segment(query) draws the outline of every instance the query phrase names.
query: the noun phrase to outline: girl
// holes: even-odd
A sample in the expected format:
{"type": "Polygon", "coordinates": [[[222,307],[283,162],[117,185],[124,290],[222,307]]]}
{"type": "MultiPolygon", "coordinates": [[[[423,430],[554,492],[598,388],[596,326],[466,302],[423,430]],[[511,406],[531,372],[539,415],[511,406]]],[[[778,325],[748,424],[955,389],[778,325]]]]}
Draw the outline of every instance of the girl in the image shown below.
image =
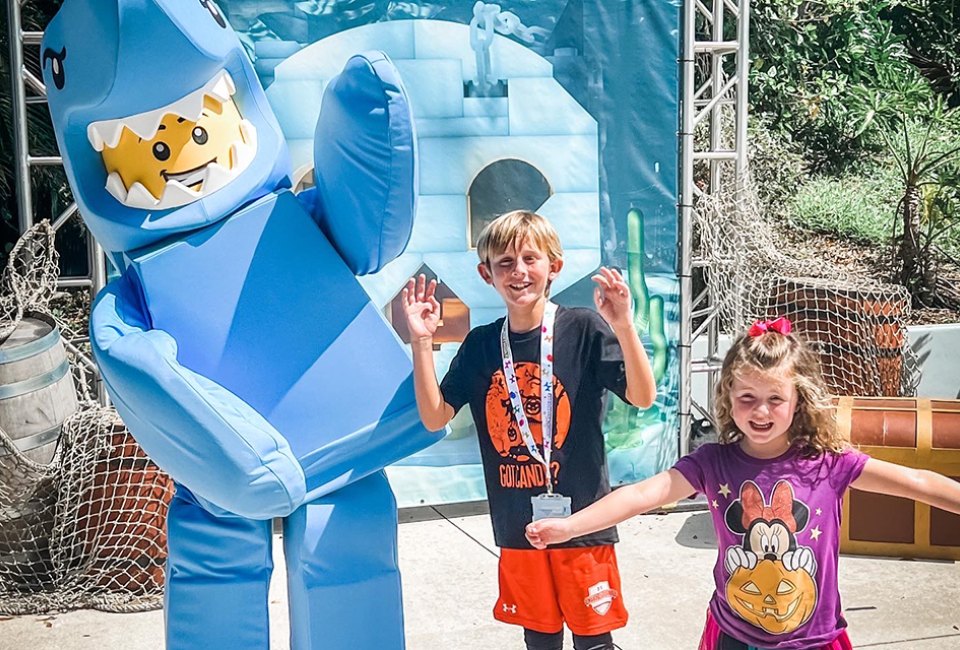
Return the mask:
{"type": "Polygon", "coordinates": [[[707,497],[720,550],[714,571],[716,589],[710,603],[699,650],[774,649],[852,649],[841,612],[837,581],[841,501],[847,487],[917,500],[960,514],[960,483],[929,471],[912,469],[871,458],[852,448],[838,435],[816,354],[793,333],[787,318],[757,322],[732,345],[725,358],[717,388],[716,413],[721,443],[704,445],[670,469],[640,483],[619,489],[567,519],[544,519],[527,525],[527,539],[537,549],[616,524],[628,518],[701,491],[707,497]]]}

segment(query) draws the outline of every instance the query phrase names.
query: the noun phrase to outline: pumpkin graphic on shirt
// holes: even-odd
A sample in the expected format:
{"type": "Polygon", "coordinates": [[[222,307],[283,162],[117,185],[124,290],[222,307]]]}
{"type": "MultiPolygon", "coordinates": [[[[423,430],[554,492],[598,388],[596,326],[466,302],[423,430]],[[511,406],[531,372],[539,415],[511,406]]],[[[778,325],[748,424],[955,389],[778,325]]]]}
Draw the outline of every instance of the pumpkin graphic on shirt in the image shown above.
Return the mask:
{"type": "MultiPolygon", "coordinates": [[[[493,375],[487,392],[485,405],[487,428],[493,445],[501,457],[510,458],[522,463],[533,460],[525,443],[513,411],[509,389],[503,372],[500,368],[493,375]]],[[[533,437],[541,452],[543,441],[540,394],[540,364],[529,362],[517,362],[515,367],[521,403],[533,437]]],[[[567,437],[570,425],[570,401],[566,390],[555,375],[553,379],[554,399],[554,431],[553,448],[558,449],[562,447],[567,437]]]]}
{"type": "Polygon", "coordinates": [[[816,609],[818,592],[815,580],[816,560],[811,548],[797,544],[797,533],[804,529],[809,518],[809,508],[795,497],[790,482],[780,481],[775,485],[767,502],[757,484],[748,480],[741,485],[739,498],[730,505],[725,514],[726,526],[733,532],[743,535],[742,545],[728,546],[724,564],[730,577],[726,585],[726,600],[733,611],[744,620],[768,633],[777,635],[792,632],[808,621],[816,609]]]}
{"type": "Polygon", "coordinates": [[[770,560],[760,560],[754,568],[738,567],[728,581],[726,588],[726,598],[732,609],[747,622],[769,633],[778,635],[794,631],[809,620],[817,605],[817,588],[812,576],[802,568],[787,570],[781,562],[770,560]]]}

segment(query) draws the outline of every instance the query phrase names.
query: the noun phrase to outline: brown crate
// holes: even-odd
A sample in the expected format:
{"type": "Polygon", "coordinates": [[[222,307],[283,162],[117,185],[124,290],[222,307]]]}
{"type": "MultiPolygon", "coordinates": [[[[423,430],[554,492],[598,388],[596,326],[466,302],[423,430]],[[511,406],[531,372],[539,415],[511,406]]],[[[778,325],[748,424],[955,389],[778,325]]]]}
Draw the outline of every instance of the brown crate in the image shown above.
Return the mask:
{"type": "Polygon", "coordinates": [[[849,501],[849,508],[847,525],[848,535],[851,541],[864,542],[878,542],[911,544],[915,542],[914,528],[915,512],[915,502],[911,500],[851,489],[846,497],[849,501]],[[884,516],[876,516],[880,512],[884,516]]]}
{"type": "Polygon", "coordinates": [[[103,451],[94,468],[92,483],[84,494],[84,499],[78,512],[79,527],[83,534],[85,552],[94,581],[99,587],[136,593],[154,593],[162,589],[164,581],[164,567],[167,556],[166,517],[169,504],[175,490],[173,481],[153,464],[122,424],[117,423],[111,437],[109,446],[103,451]]]}
{"type": "Polygon", "coordinates": [[[865,290],[860,286],[814,278],[780,279],[772,288],[767,317],[785,316],[790,319],[797,332],[806,339],[819,354],[825,381],[832,392],[839,395],[901,395],[904,365],[903,353],[906,343],[906,330],[901,324],[910,304],[900,292],[882,292],[878,289],[865,290]]]}

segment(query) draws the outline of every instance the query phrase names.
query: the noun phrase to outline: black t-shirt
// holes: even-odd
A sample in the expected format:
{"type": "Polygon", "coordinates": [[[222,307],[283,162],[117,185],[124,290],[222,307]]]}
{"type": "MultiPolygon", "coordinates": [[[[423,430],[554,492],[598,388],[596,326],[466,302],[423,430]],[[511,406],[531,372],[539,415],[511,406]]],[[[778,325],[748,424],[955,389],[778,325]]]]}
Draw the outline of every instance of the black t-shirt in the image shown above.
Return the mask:
{"type": "MultiPolygon", "coordinates": [[[[554,433],[551,465],[555,492],[570,497],[573,512],[579,511],[610,492],[603,437],[601,428],[607,388],[625,400],[626,381],[621,347],[608,324],[592,309],[560,307],[556,317],[554,347],[554,433]]],[[[475,328],[468,334],[440,385],[445,402],[457,410],[469,403],[477,430],[496,545],[503,548],[531,549],[524,536],[525,525],[532,520],[531,496],[546,492],[543,463],[531,457],[514,418],[502,368],[500,341],[503,319],[475,328]]],[[[540,425],[540,327],[525,333],[510,333],[510,342],[522,403],[542,457],[542,435],[540,425]]],[[[618,542],[615,526],[557,546],[565,547],[591,546],[618,542]]]]}

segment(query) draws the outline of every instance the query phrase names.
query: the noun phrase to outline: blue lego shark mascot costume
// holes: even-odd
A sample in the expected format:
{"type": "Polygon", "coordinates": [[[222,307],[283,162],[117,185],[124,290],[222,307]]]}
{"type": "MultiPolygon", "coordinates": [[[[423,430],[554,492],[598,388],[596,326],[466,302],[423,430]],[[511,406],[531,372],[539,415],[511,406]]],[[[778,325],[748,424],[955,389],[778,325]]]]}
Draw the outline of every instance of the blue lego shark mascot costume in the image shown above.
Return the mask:
{"type": "Polygon", "coordinates": [[[295,197],[289,190],[287,152],[280,130],[240,42],[212,0],[67,0],[46,31],[41,52],[50,107],[69,180],[87,225],[123,273],[98,296],[90,319],[93,351],[116,409],[145,450],[179,485],[170,509],[166,611],[168,648],[268,648],[267,592],[271,569],[271,519],[283,516],[293,649],[397,650],[403,647],[401,597],[396,552],[396,506],[382,467],[436,441],[417,418],[409,359],[354,275],[375,271],[402,252],[411,231],[416,181],[415,137],[407,99],[394,66],[380,53],[355,56],[327,89],[316,131],[314,188],[295,197]]]}

